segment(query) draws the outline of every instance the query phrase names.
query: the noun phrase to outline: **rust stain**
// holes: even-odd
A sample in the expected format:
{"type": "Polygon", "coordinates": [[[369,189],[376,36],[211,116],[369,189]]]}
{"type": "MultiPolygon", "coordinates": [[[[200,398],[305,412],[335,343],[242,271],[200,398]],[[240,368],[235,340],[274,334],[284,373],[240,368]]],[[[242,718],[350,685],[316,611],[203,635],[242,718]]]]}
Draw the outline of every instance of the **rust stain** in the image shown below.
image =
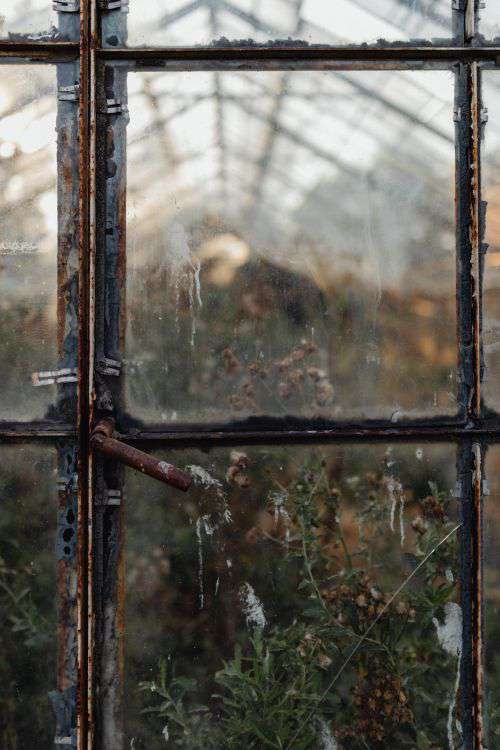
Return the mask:
{"type": "Polygon", "coordinates": [[[169,464],[143,452],[134,447],[112,437],[114,430],[114,419],[104,419],[98,423],[92,435],[91,444],[93,449],[164,483],[186,492],[190,487],[192,483],[191,475],[169,464]]]}
{"type": "Polygon", "coordinates": [[[480,225],[480,166],[481,106],[478,76],[478,63],[473,63],[470,68],[470,91],[472,107],[472,120],[471,124],[472,132],[472,176],[471,205],[470,209],[471,217],[471,245],[472,249],[471,270],[473,313],[474,382],[473,402],[471,406],[471,417],[479,418],[481,414],[481,301],[480,278],[480,256],[481,248],[480,225]]]}

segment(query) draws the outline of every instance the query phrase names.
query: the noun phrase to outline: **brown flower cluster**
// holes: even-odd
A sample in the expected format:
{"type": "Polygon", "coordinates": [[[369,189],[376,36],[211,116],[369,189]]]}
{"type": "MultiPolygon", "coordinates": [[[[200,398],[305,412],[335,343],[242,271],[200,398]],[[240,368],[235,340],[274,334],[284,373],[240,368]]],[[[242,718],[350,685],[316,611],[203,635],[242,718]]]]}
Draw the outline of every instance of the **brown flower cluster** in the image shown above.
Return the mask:
{"type": "Polygon", "coordinates": [[[321,669],[328,669],[332,663],[332,659],[327,655],[323,641],[318,636],[308,632],[299,644],[297,650],[301,658],[310,661],[315,661],[321,669]]]}
{"type": "Polygon", "coordinates": [[[359,681],[354,690],[354,703],[356,707],[357,719],[353,727],[355,735],[361,735],[368,739],[378,747],[388,747],[388,742],[395,727],[402,724],[412,724],[414,720],[413,714],[408,705],[408,698],[400,677],[390,673],[385,669],[380,668],[374,669],[372,664],[369,669],[362,667],[359,671],[359,681]]]}
{"type": "Polygon", "coordinates": [[[349,584],[345,583],[330,590],[321,592],[324,599],[332,605],[337,616],[337,621],[341,624],[345,624],[349,619],[346,613],[351,611],[353,602],[356,606],[356,612],[359,623],[370,620],[382,613],[385,602],[384,594],[374,585],[368,576],[364,575],[359,579],[349,584]]]}
{"type": "Polygon", "coordinates": [[[263,382],[267,380],[264,397],[275,396],[285,401],[295,396],[304,397],[307,389],[312,389],[312,395],[315,405],[322,407],[329,405],[334,399],[334,389],[324,370],[312,365],[310,359],[317,351],[316,345],[310,341],[303,341],[300,346],[295,348],[282,359],[274,361],[271,366],[267,366],[261,361],[252,362],[245,369],[232,349],[226,348],[222,353],[223,366],[226,375],[233,378],[241,376],[236,392],[230,395],[229,402],[235,411],[249,410],[255,412],[260,408],[256,400],[263,382]]]}
{"type": "Polygon", "coordinates": [[[233,450],[230,455],[230,465],[227,470],[226,475],[226,481],[241,488],[245,489],[250,486],[250,480],[245,471],[248,467],[249,461],[247,454],[233,450]]]}
{"type": "Polygon", "coordinates": [[[389,595],[383,593],[367,574],[349,584],[345,583],[332,589],[321,592],[323,598],[333,607],[338,623],[342,625],[352,622],[352,606],[354,602],[357,622],[360,627],[369,626],[375,617],[386,618],[390,612],[392,617],[397,616],[404,617],[412,621],[416,613],[411,607],[401,600],[393,604],[384,612],[384,608],[389,600],[389,595]]]}
{"type": "Polygon", "coordinates": [[[430,495],[420,501],[424,517],[430,520],[434,520],[442,524],[445,522],[445,510],[442,504],[438,498],[432,495],[430,495]]]}

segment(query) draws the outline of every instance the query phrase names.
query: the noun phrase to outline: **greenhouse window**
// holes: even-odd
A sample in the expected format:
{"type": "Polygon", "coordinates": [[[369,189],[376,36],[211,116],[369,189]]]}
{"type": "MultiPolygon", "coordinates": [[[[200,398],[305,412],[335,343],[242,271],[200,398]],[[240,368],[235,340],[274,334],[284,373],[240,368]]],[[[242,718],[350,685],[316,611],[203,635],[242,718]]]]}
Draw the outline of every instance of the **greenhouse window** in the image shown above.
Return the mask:
{"type": "Polygon", "coordinates": [[[493,1],[455,0],[172,0],[0,0],[0,363],[0,747],[5,748],[248,750],[494,749],[500,733],[498,504],[500,500],[499,332],[500,170],[500,20],[493,1]]]}

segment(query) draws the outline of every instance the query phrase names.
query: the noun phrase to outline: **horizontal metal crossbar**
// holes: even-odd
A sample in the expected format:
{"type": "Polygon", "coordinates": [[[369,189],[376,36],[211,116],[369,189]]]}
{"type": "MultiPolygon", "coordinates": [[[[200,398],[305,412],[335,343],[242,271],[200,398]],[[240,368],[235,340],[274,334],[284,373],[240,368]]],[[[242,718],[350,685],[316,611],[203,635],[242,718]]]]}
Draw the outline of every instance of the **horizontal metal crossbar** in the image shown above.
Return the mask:
{"type": "MultiPolygon", "coordinates": [[[[457,62],[480,62],[500,64],[500,46],[461,46],[403,45],[345,46],[309,45],[302,43],[277,43],[257,45],[215,45],[208,47],[185,47],[131,48],[96,47],[95,54],[98,59],[117,62],[127,61],[153,65],[168,61],[187,62],[213,64],[217,62],[237,62],[244,64],[288,63],[326,65],[336,62],[356,62],[367,64],[398,62],[402,64],[421,61],[450,63],[457,62]]],[[[79,56],[79,42],[55,40],[34,41],[27,39],[0,40],[0,57],[27,57],[34,61],[60,61],[63,57],[73,59],[79,56]]]]}

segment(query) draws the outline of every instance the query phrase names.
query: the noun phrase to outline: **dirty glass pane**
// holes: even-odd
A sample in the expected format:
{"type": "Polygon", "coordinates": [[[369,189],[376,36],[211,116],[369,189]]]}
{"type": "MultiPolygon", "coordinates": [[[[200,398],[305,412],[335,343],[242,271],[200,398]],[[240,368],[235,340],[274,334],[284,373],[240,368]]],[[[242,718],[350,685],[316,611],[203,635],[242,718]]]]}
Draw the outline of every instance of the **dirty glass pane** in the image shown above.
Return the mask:
{"type": "Polygon", "coordinates": [[[55,550],[57,519],[56,455],[46,448],[2,446],[0,450],[0,717],[0,746],[6,750],[21,748],[39,748],[46,750],[54,746],[55,726],[49,695],[56,687],[57,628],[56,612],[57,590],[57,572],[55,550]]]}
{"type": "Polygon", "coordinates": [[[44,417],[55,396],[54,386],[33,387],[32,374],[39,371],[55,370],[58,361],[56,304],[57,298],[56,107],[56,73],[52,67],[4,65],[0,72],[0,376],[2,385],[0,393],[0,419],[32,419],[44,417]]]}
{"type": "Polygon", "coordinates": [[[262,414],[336,418],[371,417],[393,418],[455,413],[455,317],[453,81],[450,72],[355,72],[129,74],[130,124],[128,130],[127,329],[126,338],[127,410],[135,417],[151,421],[206,421],[262,414]]]}
{"type": "Polygon", "coordinates": [[[499,175],[500,153],[500,78],[494,71],[484,71],[483,76],[483,102],[489,112],[482,154],[483,199],[487,202],[486,227],[486,242],[489,246],[485,259],[483,303],[484,314],[483,327],[484,353],[486,368],[485,380],[483,386],[483,394],[486,406],[497,411],[500,409],[500,240],[500,182],[499,175]]]}
{"type": "MultiPolygon", "coordinates": [[[[310,43],[340,45],[352,43],[375,43],[380,40],[395,41],[408,41],[412,39],[449,39],[451,35],[451,3],[447,0],[336,0],[328,3],[322,0],[198,0],[138,0],[130,3],[128,42],[132,46],[212,44],[216,39],[222,45],[232,41],[265,43],[276,40],[285,41],[300,40],[310,43]]],[[[109,33],[104,32],[103,38],[107,45],[116,44],[112,28],[115,19],[109,19],[109,33]]]]}
{"type": "Polygon", "coordinates": [[[487,39],[490,40],[500,37],[500,7],[497,0],[488,0],[479,11],[480,16],[479,27],[479,33],[487,39]]]}
{"type": "Polygon", "coordinates": [[[10,37],[15,40],[20,34],[32,40],[41,40],[45,38],[54,37],[57,23],[57,14],[52,9],[52,0],[0,0],[0,38],[10,37]]]}
{"type": "Polygon", "coordinates": [[[461,746],[456,702],[461,645],[461,611],[457,601],[457,504],[450,491],[454,483],[455,453],[452,447],[406,446],[285,447],[171,452],[165,458],[190,471],[196,483],[186,496],[130,471],[126,481],[126,580],[125,645],[126,681],[125,714],[127,747],[154,749],[171,748],[226,750],[236,748],[440,748],[461,746]],[[392,600],[392,594],[406,581],[401,593],[392,600]]]}

